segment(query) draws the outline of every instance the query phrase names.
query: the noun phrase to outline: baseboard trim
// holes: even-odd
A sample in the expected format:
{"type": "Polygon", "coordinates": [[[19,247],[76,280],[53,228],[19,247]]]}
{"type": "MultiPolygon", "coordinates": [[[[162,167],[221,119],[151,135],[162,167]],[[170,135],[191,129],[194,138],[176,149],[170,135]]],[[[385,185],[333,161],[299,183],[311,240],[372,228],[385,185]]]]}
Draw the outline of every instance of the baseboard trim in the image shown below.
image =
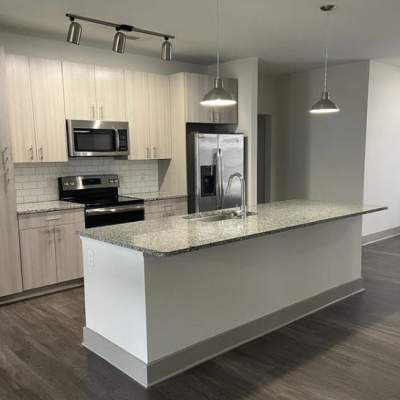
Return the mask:
{"type": "Polygon", "coordinates": [[[17,302],[26,300],[51,294],[83,286],[84,283],[83,278],[79,278],[79,279],[52,285],[40,288],[32,289],[11,295],[2,297],[0,299],[0,306],[6,305],[17,302]]]}
{"type": "Polygon", "coordinates": [[[363,291],[363,278],[344,284],[292,305],[273,313],[191,346],[161,359],[148,363],[144,362],[85,326],[83,336],[83,345],[135,380],[143,386],[147,388],[214,357],[271,332],[306,316],[363,291]]]}
{"type": "Polygon", "coordinates": [[[397,227],[389,229],[386,230],[371,234],[363,236],[362,239],[362,246],[366,245],[383,240],[398,236],[400,235],[400,227],[397,227]]]}

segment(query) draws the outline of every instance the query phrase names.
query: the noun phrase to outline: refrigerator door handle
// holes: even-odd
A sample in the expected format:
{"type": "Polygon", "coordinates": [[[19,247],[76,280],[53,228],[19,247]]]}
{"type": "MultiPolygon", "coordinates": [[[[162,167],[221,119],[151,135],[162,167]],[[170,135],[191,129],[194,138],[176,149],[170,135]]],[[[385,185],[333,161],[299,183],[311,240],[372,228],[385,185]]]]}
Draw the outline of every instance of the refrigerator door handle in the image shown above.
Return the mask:
{"type": "Polygon", "coordinates": [[[222,150],[219,148],[217,151],[217,164],[216,182],[217,188],[216,186],[217,200],[217,209],[219,209],[223,208],[223,197],[224,193],[223,186],[223,159],[222,150]]]}

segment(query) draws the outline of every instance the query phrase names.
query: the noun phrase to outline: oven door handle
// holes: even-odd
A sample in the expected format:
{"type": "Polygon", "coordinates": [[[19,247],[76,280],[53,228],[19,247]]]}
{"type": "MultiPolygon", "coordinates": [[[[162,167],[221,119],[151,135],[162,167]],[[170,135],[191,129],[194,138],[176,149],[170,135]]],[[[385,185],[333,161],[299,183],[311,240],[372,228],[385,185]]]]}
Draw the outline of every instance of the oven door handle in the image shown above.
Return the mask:
{"type": "Polygon", "coordinates": [[[127,212],[134,211],[144,211],[144,207],[143,203],[138,205],[130,205],[124,206],[106,207],[96,208],[90,209],[86,209],[86,215],[89,216],[101,215],[114,214],[127,212]]]}

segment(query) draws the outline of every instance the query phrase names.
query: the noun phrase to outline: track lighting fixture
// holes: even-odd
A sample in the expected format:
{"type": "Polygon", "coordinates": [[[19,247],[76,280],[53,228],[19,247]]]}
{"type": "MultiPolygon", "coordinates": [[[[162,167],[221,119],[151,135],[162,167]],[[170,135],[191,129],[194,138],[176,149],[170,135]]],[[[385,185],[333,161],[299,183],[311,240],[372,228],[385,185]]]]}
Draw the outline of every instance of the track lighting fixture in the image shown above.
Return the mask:
{"type": "Polygon", "coordinates": [[[74,17],[70,17],[70,25],[68,30],[67,39],[68,42],[71,43],[78,45],[80,44],[81,35],[82,33],[82,29],[81,25],[77,22],[75,22],[74,17]]]}
{"type": "Polygon", "coordinates": [[[169,40],[175,38],[173,35],[147,30],[125,24],[117,24],[112,22],[100,20],[68,13],[65,16],[71,20],[66,41],[79,45],[82,32],[82,26],[74,20],[76,19],[81,20],[114,28],[117,30],[114,36],[112,50],[118,53],[125,53],[126,40],[137,40],[137,37],[129,36],[123,32],[136,32],[148,35],[161,37],[165,38],[163,44],[162,42],[161,55],[162,60],[168,61],[172,61],[172,44],[169,40]]]}
{"type": "Polygon", "coordinates": [[[172,43],[170,42],[168,37],[165,37],[165,39],[162,45],[161,58],[164,61],[171,61],[172,59],[172,43]]]}
{"type": "Polygon", "coordinates": [[[121,54],[125,52],[126,42],[126,35],[117,28],[116,27],[116,32],[114,36],[113,45],[112,49],[114,52],[121,53],[121,54]]]}

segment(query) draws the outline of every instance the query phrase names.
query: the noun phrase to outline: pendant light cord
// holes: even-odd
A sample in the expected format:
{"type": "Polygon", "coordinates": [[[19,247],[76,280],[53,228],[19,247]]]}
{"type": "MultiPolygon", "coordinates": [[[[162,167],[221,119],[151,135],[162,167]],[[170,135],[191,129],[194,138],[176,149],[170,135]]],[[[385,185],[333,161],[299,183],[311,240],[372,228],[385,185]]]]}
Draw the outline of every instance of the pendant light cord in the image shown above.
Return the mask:
{"type": "Polygon", "coordinates": [[[217,0],[217,78],[220,78],[220,0],[217,0]]]}
{"type": "Polygon", "coordinates": [[[331,11],[327,10],[328,11],[325,11],[327,18],[325,35],[325,39],[324,58],[324,92],[328,91],[327,85],[328,65],[328,45],[330,25],[330,20],[329,15],[331,11]]]}

